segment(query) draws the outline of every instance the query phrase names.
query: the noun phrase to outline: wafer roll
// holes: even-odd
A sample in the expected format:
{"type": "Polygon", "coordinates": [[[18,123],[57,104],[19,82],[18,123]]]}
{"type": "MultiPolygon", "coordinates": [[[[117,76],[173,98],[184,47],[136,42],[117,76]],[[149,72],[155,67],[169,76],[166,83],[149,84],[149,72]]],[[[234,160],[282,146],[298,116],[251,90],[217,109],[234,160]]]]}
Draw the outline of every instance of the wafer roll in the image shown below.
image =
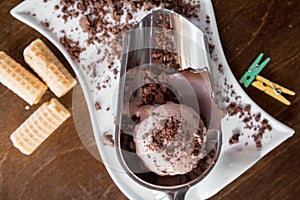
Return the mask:
{"type": "Polygon", "coordinates": [[[39,39],[34,41],[24,49],[24,59],[28,64],[42,79],[48,86],[54,94],[58,97],[60,97],[64,95],[71,89],[76,85],[76,81],[63,65],[45,44],[39,39]]]}
{"type": "Polygon", "coordinates": [[[30,105],[38,103],[43,95],[47,90],[47,86],[27,70],[9,56],[1,50],[0,55],[0,82],[19,96],[24,100],[30,105]]]}
{"type": "Polygon", "coordinates": [[[53,98],[48,102],[45,103],[37,110],[18,128],[11,134],[10,138],[14,146],[20,150],[23,154],[29,155],[44,141],[70,116],[69,112],[57,99],[53,98]]]}

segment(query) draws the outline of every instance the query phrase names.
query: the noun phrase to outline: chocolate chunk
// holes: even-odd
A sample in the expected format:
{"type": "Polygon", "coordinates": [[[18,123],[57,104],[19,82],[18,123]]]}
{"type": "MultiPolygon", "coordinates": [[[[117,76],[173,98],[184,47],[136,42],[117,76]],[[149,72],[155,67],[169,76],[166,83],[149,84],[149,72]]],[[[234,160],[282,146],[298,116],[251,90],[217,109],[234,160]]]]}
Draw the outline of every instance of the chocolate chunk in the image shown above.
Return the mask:
{"type": "Polygon", "coordinates": [[[133,16],[129,13],[127,13],[126,18],[126,20],[127,22],[133,18],[133,16]]]}
{"type": "Polygon", "coordinates": [[[262,122],[262,126],[263,128],[267,128],[268,126],[268,120],[264,119],[262,122]]]}
{"type": "Polygon", "coordinates": [[[158,104],[162,104],[166,101],[164,101],[164,96],[162,92],[159,92],[159,93],[155,95],[155,102],[158,104]]]}
{"type": "Polygon", "coordinates": [[[115,67],[113,70],[113,74],[116,75],[118,74],[118,71],[115,67]]]}
{"type": "MultiPolygon", "coordinates": [[[[153,129],[153,133],[151,133],[152,137],[151,145],[156,149],[160,149],[166,145],[167,141],[170,141],[177,135],[180,122],[172,117],[170,119],[162,120],[155,126],[157,127],[153,129]],[[165,128],[161,130],[161,127],[163,127],[165,128]]],[[[172,148],[170,147],[168,147],[168,151],[171,155],[172,153],[172,148]]]]}
{"type": "Polygon", "coordinates": [[[100,104],[98,103],[100,102],[95,102],[95,109],[97,110],[101,110],[102,108],[100,104]]]}
{"type": "Polygon", "coordinates": [[[235,144],[239,142],[239,138],[241,135],[240,130],[238,129],[234,129],[232,132],[233,135],[232,136],[229,141],[229,143],[230,145],[235,144]]]}
{"type": "Polygon", "coordinates": [[[223,66],[224,65],[220,64],[218,66],[218,70],[223,76],[224,73],[223,66]]]}
{"type": "Polygon", "coordinates": [[[114,146],[114,144],[113,135],[109,134],[104,134],[104,136],[102,138],[102,142],[104,145],[113,146],[114,146]]]}
{"type": "Polygon", "coordinates": [[[243,109],[247,112],[250,112],[251,110],[251,105],[245,105],[247,106],[243,109]]]}
{"type": "Polygon", "coordinates": [[[239,138],[240,134],[236,134],[234,135],[230,138],[229,143],[230,145],[235,144],[239,142],[239,138]]]}
{"type": "Polygon", "coordinates": [[[257,143],[256,141],[256,146],[257,148],[261,148],[262,146],[262,144],[259,140],[257,143]]]}
{"type": "Polygon", "coordinates": [[[84,32],[88,32],[90,28],[90,22],[87,16],[83,16],[79,21],[79,24],[83,31],[84,32]]]}
{"type": "Polygon", "coordinates": [[[209,49],[210,54],[212,54],[215,48],[215,45],[211,43],[208,44],[209,46],[208,45],[209,49]]]}
{"type": "Polygon", "coordinates": [[[44,28],[48,29],[50,25],[49,26],[49,22],[41,22],[41,24],[44,28]]]}
{"type": "Polygon", "coordinates": [[[78,41],[76,42],[69,38],[66,37],[68,36],[64,36],[60,38],[60,43],[65,46],[65,47],[72,59],[78,62],[80,62],[79,57],[81,53],[82,52],[86,49],[85,48],[81,48],[78,41]]]}
{"type": "Polygon", "coordinates": [[[255,115],[255,121],[258,122],[260,121],[261,115],[262,114],[258,113],[255,115]]]}
{"type": "Polygon", "coordinates": [[[232,116],[238,113],[237,108],[236,110],[237,104],[236,103],[233,103],[229,104],[229,105],[226,109],[230,117],[231,116],[232,116]]]}

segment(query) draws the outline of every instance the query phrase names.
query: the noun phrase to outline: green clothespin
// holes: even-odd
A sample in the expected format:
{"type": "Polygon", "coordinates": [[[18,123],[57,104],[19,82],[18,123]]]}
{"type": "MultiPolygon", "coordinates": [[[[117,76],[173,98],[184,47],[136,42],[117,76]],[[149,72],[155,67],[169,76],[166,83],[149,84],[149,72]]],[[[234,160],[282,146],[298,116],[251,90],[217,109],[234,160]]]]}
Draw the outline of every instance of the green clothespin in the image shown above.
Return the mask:
{"type": "Polygon", "coordinates": [[[252,64],[249,68],[248,70],[243,76],[240,80],[239,82],[245,86],[246,88],[251,85],[251,84],[256,77],[264,68],[270,61],[270,58],[265,59],[261,64],[259,64],[261,60],[262,59],[264,54],[262,52],[252,64]]]}

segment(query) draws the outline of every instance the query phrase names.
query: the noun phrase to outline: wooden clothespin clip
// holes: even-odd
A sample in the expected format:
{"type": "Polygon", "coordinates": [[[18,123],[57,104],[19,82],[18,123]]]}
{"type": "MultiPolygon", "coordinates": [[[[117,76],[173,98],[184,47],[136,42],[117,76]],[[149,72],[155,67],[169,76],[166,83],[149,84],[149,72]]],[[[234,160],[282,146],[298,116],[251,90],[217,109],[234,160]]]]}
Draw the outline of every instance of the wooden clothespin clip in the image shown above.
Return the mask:
{"type": "Polygon", "coordinates": [[[293,96],[295,95],[295,92],[292,91],[279,85],[268,80],[258,75],[257,77],[256,75],[256,81],[253,82],[252,85],[253,86],[264,92],[269,95],[278,100],[286,105],[290,105],[291,103],[285,97],[280,94],[284,93],[293,96]]]}
{"type": "Polygon", "coordinates": [[[265,59],[261,64],[259,64],[262,59],[264,54],[262,52],[252,64],[249,68],[247,72],[246,72],[240,80],[240,82],[242,85],[243,83],[246,88],[250,86],[250,84],[254,81],[256,77],[264,68],[270,61],[270,58],[265,59]]]}

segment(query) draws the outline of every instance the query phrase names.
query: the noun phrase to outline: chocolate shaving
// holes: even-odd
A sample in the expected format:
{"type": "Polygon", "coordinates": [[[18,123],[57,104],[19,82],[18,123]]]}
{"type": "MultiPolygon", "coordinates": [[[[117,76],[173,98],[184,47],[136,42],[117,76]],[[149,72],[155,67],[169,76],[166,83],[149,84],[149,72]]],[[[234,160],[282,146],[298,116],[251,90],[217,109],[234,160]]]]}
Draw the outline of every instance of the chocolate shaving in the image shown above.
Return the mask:
{"type": "MultiPolygon", "coordinates": [[[[152,139],[151,144],[156,150],[165,147],[166,144],[174,139],[178,132],[180,122],[172,117],[170,119],[162,120],[154,127],[157,127],[153,129],[153,133],[151,133],[152,137],[151,136],[152,139]],[[163,127],[163,129],[160,128],[163,127]]],[[[170,150],[169,148],[168,150],[171,155],[172,151],[171,148],[170,150]]]]}
{"type": "MultiPolygon", "coordinates": [[[[160,7],[172,10],[188,18],[194,18],[199,16],[197,14],[200,10],[200,3],[199,1],[191,3],[183,1],[158,0],[151,0],[141,1],[137,0],[133,1],[124,1],[116,0],[118,1],[107,0],[103,1],[85,0],[60,0],[60,4],[54,6],[54,10],[59,10],[64,14],[56,16],[62,18],[65,22],[69,19],[76,18],[80,15],[82,16],[79,21],[79,24],[83,32],[88,33],[89,38],[86,40],[87,44],[102,43],[109,42],[106,40],[111,39],[111,47],[116,50],[113,54],[117,53],[117,57],[120,58],[121,51],[122,37],[116,39],[112,37],[118,35],[123,36],[127,30],[131,29],[136,25],[136,21],[134,19],[130,24],[129,22],[137,12],[143,9],[149,11],[160,6],[160,7]],[[109,14],[112,16],[116,23],[113,23],[108,21],[105,16],[109,14]],[[125,14],[126,23],[121,22],[120,19],[125,14]],[[133,9],[128,9],[129,6],[133,9]]],[[[79,56],[77,51],[69,51],[72,57],[75,61],[79,62],[78,58],[79,56]]],[[[166,23],[161,24],[162,27],[167,27],[169,23],[168,17],[165,18],[166,23]]],[[[68,43],[64,42],[63,45],[66,45],[66,48],[69,49],[68,43]]],[[[65,41],[65,38],[61,39],[65,41]]]]}
{"type": "Polygon", "coordinates": [[[105,133],[103,137],[102,138],[102,143],[105,145],[112,146],[113,148],[114,144],[113,135],[105,133]]]}
{"type": "Polygon", "coordinates": [[[261,115],[260,113],[259,113],[255,115],[255,121],[258,122],[260,121],[261,115]]]}
{"type": "Polygon", "coordinates": [[[229,143],[230,145],[235,144],[239,142],[239,138],[240,134],[238,133],[236,134],[235,134],[230,138],[229,143]]]}
{"type": "Polygon", "coordinates": [[[84,51],[85,49],[86,48],[82,48],[79,46],[79,42],[77,40],[76,42],[70,39],[65,36],[64,36],[60,38],[60,43],[65,46],[65,47],[72,59],[78,62],[79,62],[79,59],[80,53],[84,51]]]}
{"type": "Polygon", "coordinates": [[[101,110],[102,108],[100,104],[98,103],[100,102],[95,102],[95,109],[97,110],[101,110]]]}

